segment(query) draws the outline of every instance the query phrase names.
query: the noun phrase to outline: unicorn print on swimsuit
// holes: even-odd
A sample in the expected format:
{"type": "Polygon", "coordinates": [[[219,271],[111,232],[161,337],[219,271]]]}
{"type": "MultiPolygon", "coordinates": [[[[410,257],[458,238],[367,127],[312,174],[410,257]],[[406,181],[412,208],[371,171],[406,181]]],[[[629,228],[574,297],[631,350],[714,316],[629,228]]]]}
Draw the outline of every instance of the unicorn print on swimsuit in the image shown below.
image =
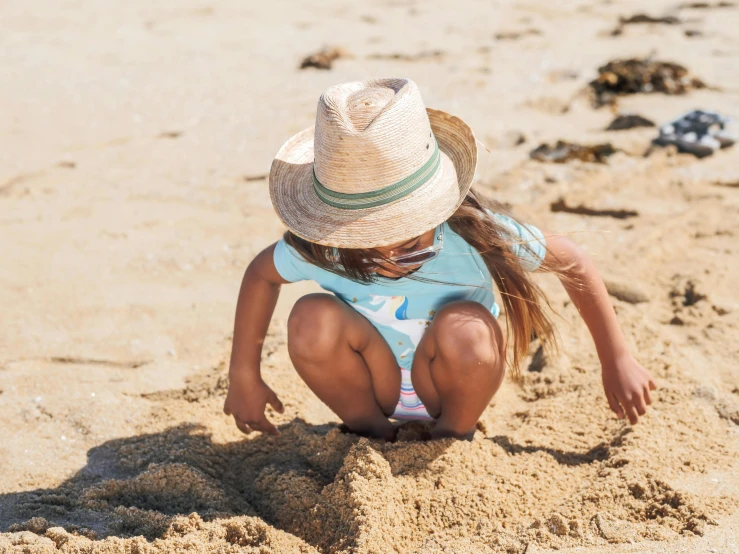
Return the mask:
{"type": "Polygon", "coordinates": [[[351,304],[354,308],[363,314],[375,324],[388,327],[407,337],[413,348],[408,348],[399,355],[400,360],[408,360],[407,367],[400,367],[401,373],[401,390],[396,416],[429,417],[425,412],[425,408],[416,394],[412,385],[410,368],[412,357],[431,319],[411,319],[407,318],[408,300],[406,296],[385,296],[372,295],[369,304],[374,306],[379,305],[378,310],[372,310],[357,304],[351,304]]]}
{"type": "Polygon", "coordinates": [[[403,296],[384,296],[370,295],[372,299],[370,305],[381,305],[377,311],[370,310],[360,305],[353,305],[354,308],[361,312],[368,318],[379,325],[387,326],[408,337],[414,347],[405,351],[402,355],[406,355],[414,351],[420,341],[429,322],[429,319],[408,319],[407,315],[408,301],[407,297],[403,296]]]}

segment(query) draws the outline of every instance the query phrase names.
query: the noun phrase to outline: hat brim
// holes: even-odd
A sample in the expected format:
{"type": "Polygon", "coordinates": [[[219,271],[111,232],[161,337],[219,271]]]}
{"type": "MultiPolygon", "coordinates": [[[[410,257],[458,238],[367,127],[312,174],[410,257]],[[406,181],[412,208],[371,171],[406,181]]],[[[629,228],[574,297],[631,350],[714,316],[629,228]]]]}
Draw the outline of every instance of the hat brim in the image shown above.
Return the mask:
{"type": "Polygon", "coordinates": [[[323,202],[315,193],[312,175],[314,156],[314,128],[307,129],[290,138],[280,149],[272,164],[269,179],[271,201],[279,217],[289,230],[298,236],[313,243],[341,248],[367,248],[391,245],[417,236],[447,220],[463,202],[473,180],[477,161],[477,146],[473,132],[461,119],[441,111],[427,108],[431,128],[437,140],[441,154],[441,168],[434,178],[407,196],[386,205],[354,210],[335,208],[323,202]]]}

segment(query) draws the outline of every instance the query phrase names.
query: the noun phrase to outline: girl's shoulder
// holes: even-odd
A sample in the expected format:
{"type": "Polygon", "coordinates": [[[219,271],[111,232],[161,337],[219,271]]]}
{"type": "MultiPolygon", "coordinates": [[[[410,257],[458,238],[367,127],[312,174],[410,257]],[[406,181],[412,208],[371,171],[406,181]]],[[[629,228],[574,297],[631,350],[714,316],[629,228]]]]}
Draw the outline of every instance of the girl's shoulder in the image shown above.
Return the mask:
{"type": "Polygon", "coordinates": [[[331,273],[305,260],[300,253],[287,243],[284,238],[276,243],[273,256],[273,260],[276,270],[286,281],[293,282],[307,280],[322,281],[326,279],[331,273]]]}
{"type": "Polygon", "coordinates": [[[534,271],[540,267],[546,254],[546,240],[541,230],[533,225],[520,222],[509,215],[485,209],[491,218],[503,231],[511,249],[526,271],[534,271]]]}

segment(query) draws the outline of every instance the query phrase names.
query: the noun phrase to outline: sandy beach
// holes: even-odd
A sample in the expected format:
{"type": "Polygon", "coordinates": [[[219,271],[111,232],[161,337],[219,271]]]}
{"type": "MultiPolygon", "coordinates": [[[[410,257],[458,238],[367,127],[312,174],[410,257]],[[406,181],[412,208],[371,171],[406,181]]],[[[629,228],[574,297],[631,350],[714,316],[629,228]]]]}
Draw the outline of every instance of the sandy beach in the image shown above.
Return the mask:
{"type": "Polygon", "coordinates": [[[207,0],[102,2],[29,0],[0,6],[0,453],[0,552],[140,553],[203,552],[362,554],[396,553],[738,553],[739,542],[739,144],[703,158],[652,145],[657,127],[606,131],[617,114],[638,114],[660,125],[696,107],[739,118],[739,2],[639,2],[627,0],[545,2],[381,0],[375,3],[207,0]],[[268,411],[281,436],[243,435],[222,412],[236,298],[244,270],[253,256],[285,232],[270,203],[266,176],[275,153],[288,137],[312,125],[319,93],[337,82],[392,76],[408,77],[417,82],[427,106],[448,111],[468,121],[482,145],[474,187],[508,205],[517,216],[544,229],[568,234],[591,254],[604,277],[633,352],[660,385],[648,415],[634,427],[612,415],[604,398],[597,356],[586,328],[556,278],[537,277],[556,313],[562,347],[558,357],[542,358],[534,341],[521,384],[507,381],[484,413],[473,441],[426,441],[422,424],[405,424],[393,444],[342,433],[336,417],[308,390],[292,368],[287,352],[285,321],[296,298],[317,288],[305,283],[285,286],[265,345],[262,375],[286,406],[284,415],[268,411]],[[683,94],[643,93],[619,96],[614,105],[594,106],[590,83],[609,60],[647,58],[680,64],[704,84],[683,94]],[[530,159],[532,149],[561,140],[584,145],[611,144],[615,152],[601,163],[576,160],[562,164],[530,159]],[[303,59],[328,47],[341,49],[330,69],[300,68],[303,59]],[[662,22],[622,22],[644,12],[662,22]]]}

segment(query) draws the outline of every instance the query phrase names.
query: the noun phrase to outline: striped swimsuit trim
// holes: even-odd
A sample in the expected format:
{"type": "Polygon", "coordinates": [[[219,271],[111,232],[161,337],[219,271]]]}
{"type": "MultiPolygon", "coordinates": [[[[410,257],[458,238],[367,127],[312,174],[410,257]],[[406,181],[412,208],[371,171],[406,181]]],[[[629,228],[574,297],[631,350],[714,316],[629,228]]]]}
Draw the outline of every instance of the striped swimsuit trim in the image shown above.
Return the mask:
{"type": "Polygon", "coordinates": [[[423,404],[419,404],[414,406],[406,406],[399,402],[397,406],[401,407],[406,410],[410,410],[414,411],[421,410],[425,410],[425,406],[423,404]]]}

